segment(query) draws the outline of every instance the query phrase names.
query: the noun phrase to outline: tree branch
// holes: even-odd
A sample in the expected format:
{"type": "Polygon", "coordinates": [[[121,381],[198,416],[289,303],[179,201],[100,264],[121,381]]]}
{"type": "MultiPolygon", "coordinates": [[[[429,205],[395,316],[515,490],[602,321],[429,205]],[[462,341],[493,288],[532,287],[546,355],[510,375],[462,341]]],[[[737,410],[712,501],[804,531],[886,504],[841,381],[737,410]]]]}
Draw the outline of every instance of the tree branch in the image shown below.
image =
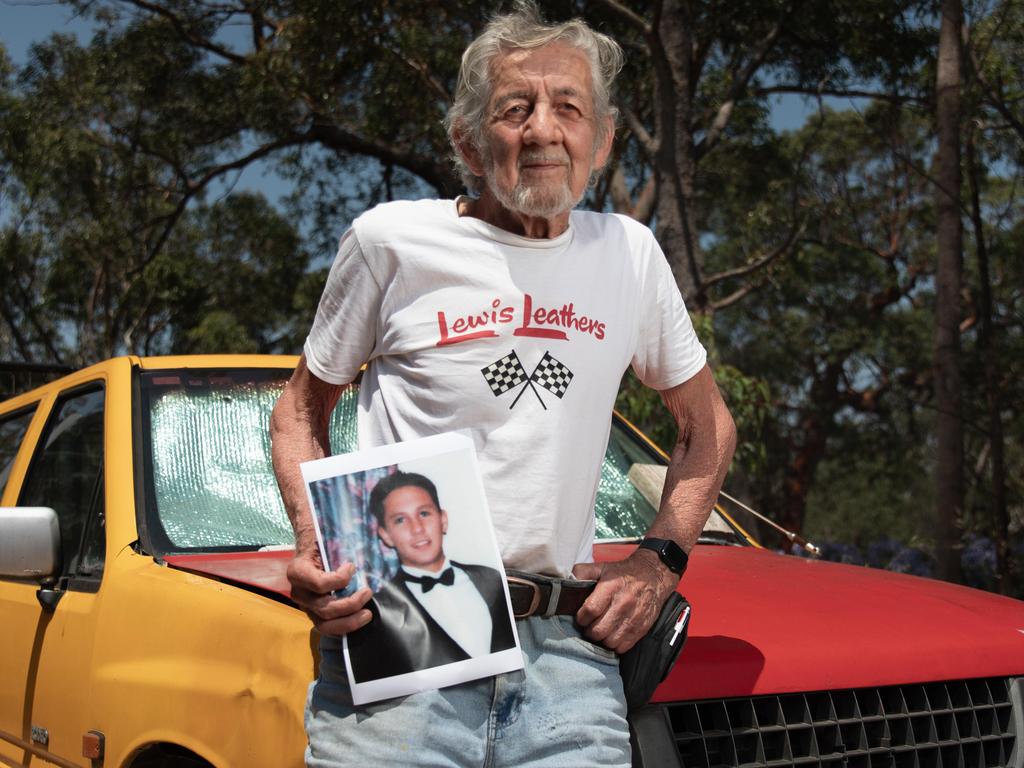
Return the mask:
{"type": "Polygon", "coordinates": [[[645,35],[649,35],[652,29],[644,19],[633,11],[616,0],[599,0],[603,5],[613,11],[623,19],[638,29],[645,35]]]}
{"type": "Polygon", "coordinates": [[[608,186],[608,190],[612,200],[613,209],[618,213],[626,213],[632,206],[632,204],[626,182],[625,175],[620,164],[617,163],[609,176],[608,186]]]}
{"type": "Polygon", "coordinates": [[[209,168],[196,180],[188,180],[183,194],[172,212],[165,217],[165,223],[162,231],[153,246],[147,248],[147,254],[142,266],[151,261],[162,249],[177,222],[184,213],[190,201],[212,181],[227,172],[244,168],[251,163],[285,147],[308,143],[300,137],[278,140],[262,145],[251,152],[232,161],[209,168]]]}
{"type": "Polygon", "coordinates": [[[432,185],[442,194],[452,194],[461,188],[461,184],[450,165],[443,159],[439,160],[389,143],[379,139],[365,138],[344,127],[324,122],[315,122],[305,134],[302,143],[318,142],[331,149],[373,156],[383,162],[400,166],[419,176],[432,185]]]}
{"type": "Polygon", "coordinates": [[[381,43],[380,48],[394,57],[402,64],[415,73],[419,78],[439,99],[447,104],[452,101],[452,96],[436,77],[432,74],[426,64],[409,59],[403,53],[381,43]]]}
{"type": "Polygon", "coordinates": [[[653,173],[647,180],[629,214],[633,218],[645,224],[649,224],[654,213],[658,187],[657,188],[656,177],[653,173]]]}
{"type": "Polygon", "coordinates": [[[266,21],[262,9],[250,0],[244,0],[243,4],[250,16],[251,24],[250,22],[253,46],[255,51],[259,52],[263,50],[266,38],[263,31],[266,25],[266,21]]]}
{"type": "Polygon", "coordinates": [[[156,3],[145,0],[119,0],[123,2],[162,17],[169,22],[183,39],[194,46],[208,51],[239,65],[245,61],[245,57],[240,55],[229,49],[214,43],[210,40],[196,35],[188,29],[184,21],[168,9],[156,3]]]}
{"type": "Polygon", "coordinates": [[[774,249],[743,266],[717,273],[705,278],[703,285],[705,290],[725,280],[747,276],[766,267],[788,251],[803,234],[806,227],[806,222],[802,221],[798,223],[796,222],[784,242],[774,249]]]}
{"type": "Polygon", "coordinates": [[[975,50],[970,44],[969,32],[965,24],[962,33],[964,49],[969,53],[968,59],[970,66],[971,73],[977,82],[981,85],[989,104],[1004,118],[1021,140],[1024,140],[1024,122],[1009,109],[1005,99],[987,79],[982,73],[982,67],[975,50]]]}
{"type": "Polygon", "coordinates": [[[737,303],[763,283],[749,283],[720,300],[711,302],[708,306],[711,312],[715,312],[729,307],[737,303]]]}
{"type": "Polygon", "coordinates": [[[622,107],[622,113],[628,128],[634,135],[637,139],[641,147],[649,159],[653,159],[657,153],[660,146],[660,141],[651,136],[642,124],[634,111],[628,107],[622,107]]]}
{"type": "Polygon", "coordinates": [[[696,146],[695,152],[698,159],[711,151],[720,139],[727,125],[736,102],[746,89],[750,80],[764,62],[781,32],[783,19],[780,19],[758,43],[746,64],[733,80],[725,99],[716,112],[714,119],[706,134],[696,146]]]}

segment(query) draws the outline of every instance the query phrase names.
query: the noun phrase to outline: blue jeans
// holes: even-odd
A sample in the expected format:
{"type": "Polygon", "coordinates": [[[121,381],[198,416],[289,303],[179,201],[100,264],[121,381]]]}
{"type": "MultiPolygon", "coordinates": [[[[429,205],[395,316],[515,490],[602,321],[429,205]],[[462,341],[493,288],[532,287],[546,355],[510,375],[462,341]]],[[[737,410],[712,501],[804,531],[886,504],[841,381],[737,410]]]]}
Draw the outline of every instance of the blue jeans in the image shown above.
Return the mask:
{"type": "Polygon", "coordinates": [[[309,740],[305,763],[312,768],[338,768],[342,766],[395,766],[511,768],[630,766],[630,746],[621,679],[615,654],[582,638],[569,617],[556,616],[549,619],[534,617],[516,622],[526,669],[451,687],[357,707],[352,705],[339,638],[322,638],[320,676],[310,687],[306,713],[306,727],[309,740]]]}

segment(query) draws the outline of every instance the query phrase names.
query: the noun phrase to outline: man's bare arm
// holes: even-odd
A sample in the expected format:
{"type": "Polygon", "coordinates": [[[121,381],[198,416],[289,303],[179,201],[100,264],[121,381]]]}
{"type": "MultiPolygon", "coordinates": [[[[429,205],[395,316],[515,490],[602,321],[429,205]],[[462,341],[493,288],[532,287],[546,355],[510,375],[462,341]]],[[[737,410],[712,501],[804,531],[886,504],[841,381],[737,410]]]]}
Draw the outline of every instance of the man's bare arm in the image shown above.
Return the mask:
{"type": "Polygon", "coordinates": [[[339,635],[353,631],[369,622],[372,614],[364,607],[372,594],[367,587],[345,598],[333,598],[330,593],[345,588],[356,570],[351,563],[342,564],[335,572],[325,572],[320,556],[299,463],[330,455],[328,428],[330,416],[344,387],[323,381],[310,372],[303,356],[276,404],[270,422],[273,466],[284,504],[295,534],[296,554],[288,568],[292,598],[308,613],[321,633],[339,635]]]}
{"type": "MultiPolygon", "coordinates": [[[[706,365],[698,374],[682,384],[661,393],[663,400],[675,419],[678,427],[678,438],[672,453],[659,510],[647,536],[674,540],[688,553],[696,543],[715,503],[734,451],[736,438],[735,424],[706,365]]],[[[668,596],[676,587],[679,579],[662,564],[657,554],[647,549],[639,549],[624,561],[604,564],[580,563],[573,570],[577,578],[598,579],[597,587],[577,614],[577,619],[589,638],[623,654],[647,632],[668,596]]]]}

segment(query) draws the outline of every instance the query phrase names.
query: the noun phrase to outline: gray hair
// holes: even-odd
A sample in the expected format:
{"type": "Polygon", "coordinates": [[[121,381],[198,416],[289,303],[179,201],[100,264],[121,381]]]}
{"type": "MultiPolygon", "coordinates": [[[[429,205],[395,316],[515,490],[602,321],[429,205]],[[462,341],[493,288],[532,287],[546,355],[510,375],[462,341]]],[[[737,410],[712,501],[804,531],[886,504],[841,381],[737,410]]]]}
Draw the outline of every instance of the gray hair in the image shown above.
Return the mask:
{"type": "Polygon", "coordinates": [[[492,95],[491,66],[496,58],[513,51],[536,49],[556,42],[568,44],[585,54],[590,64],[595,117],[597,121],[596,148],[607,138],[608,122],[614,125],[619,113],[611,100],[611,86],[623,63],[623,54],[619,45],[610,37],[595,31],[579,18],[558,24],[548,24],[543,21],[536,5],[530,0],[518,0],[514,12],[495,17],[463,53],[454,101],[445,119],[445,125],[453,150],[453,159],[468,189],[479,192],[481,180],[472,173],[460,155],[456,140],[457,134],[481,155],[485,155],[484,131],[489,103],[492,95]]]}

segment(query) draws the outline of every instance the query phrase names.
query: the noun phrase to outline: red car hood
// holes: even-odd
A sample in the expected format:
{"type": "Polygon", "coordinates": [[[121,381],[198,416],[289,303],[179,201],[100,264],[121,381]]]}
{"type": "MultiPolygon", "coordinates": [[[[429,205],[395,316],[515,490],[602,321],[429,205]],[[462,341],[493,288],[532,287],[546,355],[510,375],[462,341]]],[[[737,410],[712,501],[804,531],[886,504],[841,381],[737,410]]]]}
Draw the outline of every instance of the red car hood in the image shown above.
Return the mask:
{"type": "MultiPolygon", "coordinates": [[[[655,701],[690,700],[1024,674],[1024,602],[950,584],[867,568],[785,556],[754,548],[698,545],[679,589],[694,604],[689,636],[678,663],[654,696],[655,701]]],[[[167,556],[170,565],[288,597],[285,568],[292,552],[167,556]]],[[[598,560],[622,559],[632,551],[633,545],[597,545],[598,560]]]]}
{"type": "Polygon", "coordinates": [[[694,604],[688,638],[678,664],[656,693],[655,701],[683,700],[886,685],[890,684],[1024,674],[1024,602],[942,582],[863,567],[803,559],[751,548],[699,546],[679,589],[694,604]]]}

